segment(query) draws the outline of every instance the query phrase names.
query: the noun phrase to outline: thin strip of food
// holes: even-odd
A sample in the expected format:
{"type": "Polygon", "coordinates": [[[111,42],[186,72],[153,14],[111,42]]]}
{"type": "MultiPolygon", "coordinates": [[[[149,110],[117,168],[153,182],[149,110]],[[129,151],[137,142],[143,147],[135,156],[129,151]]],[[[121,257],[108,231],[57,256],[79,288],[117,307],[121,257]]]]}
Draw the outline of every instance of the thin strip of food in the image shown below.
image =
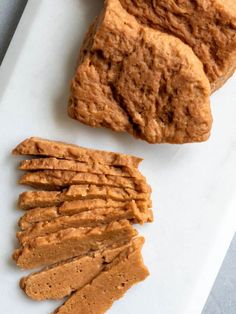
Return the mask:
{"type": "Polygon", "coordinates": [[[15,155],[31,155],[53,157],[73,160],[77,160],[82,162],[91,163],[99,163],[109,165],[127,166],[132,167],[137,167],[142,160],[142,159],[134,156],[111,152],[91,149],[86,148],[75,145],[57,141],[53,141],[36,137],[32,137],[25,140],[21,143],[11,152],[15,155]]]}
{"type": "Polygon", "coordinates": [[[78,257],[85,254],[112,246],[116,247],[129,242],[133,237],[137,235],[137,232],[127,220],[116,222],[114,222],[108,225],[105,225],[94,228],[68,228],[49,235],[35,238],[24,243],[23,246],[13,252],[13,258],[18,266],[23,269],[31,269],[67,260],[74,257],[78,257]]]}
{"type": "MultiPolygon", "coordinates": [[[[86,200],[79,200],[66,202],[62,203],[63,204],[59,206],[47,207],[39,207],[28,210],[20,219],[18,224],[21,229],[24,230],[31,227],[36,223],[39,222],[49,221],[58,217],[74,215],[83,212],[97,210],[97,209],[116,208],[123,209],[129,206],[130,201],[126,202],[122,202],[110,200],[94,199],[90,199],[86,200]]],[[[151,203],[147,201],[135,201],[135,203],[141,213],[147,214],[151,212],[150,207],[151,209],[151,203]]]]}
{"type": "Polygon", "coordinates": [[[25,174],[20,178],[19,183],[22,184],[31,186],[36,188],[40,188],[50,190],[54,190],[63,188],[71,185],[84,184],[92,184],[100,186],[106,186],[128,188],[143,192],[150,192],[150,188],[147,184],[144,179],[130,178],[122,177],[100,174],[95,174],[79,172],[70,171],[52,170],[45,170],[43,171],[29,172],[25,174]]]}
{"type": "Polygon", "coordinates": [[[138,238],[132,239],[128,244],[115,248],[110,248],[103,250],[94,252],[94,253],[77,258],[61,263],[55,265],[38,272],[31,274],[28,276],[21,279],[20,286],[30,298],[38,301],[50,299],[61,299],[75,291],[83,287],[94,279],[99,274],[100,274],[107,264],[112,262],[120,253],[131,247],[143,246],[144,240],[143,236],[138,238]]]}
{"type": "Polygon", "coordinates": [[[18,204],[21,209],[28,209],[36,207],[46,207],[51,206],[58,205],[66,201],[71,201],[81,199],[91,199],[95,198],[106,199],[110,199],[119,201],[140,200],[147,200],[151,197],[149,193],[138,192],[134,190],[130,189],[126,189],[110,187],[105,186],[87,185],[73,185],[68,188],[61,191],[31,191],[23,192],[19,197],[18,204]]]}
{"type": "Polygon", "coordinates": [[[89,163],[81,162],[74,160],[70,160],[60,159],[53,157],[37,158],[28,160],[24,160],[20,163],[19,170],[27,170],[31,171],[38,170],[66,170],[80,172],[99,174],[103,174],[124,177],[135,177],[140,178],[138,177],[144,178],[143,177],[137,168],[132,168],[124,166],[113,166],[101,164],[97,162],[93,163],[89,163]]]}
{"type": "Polygon", "coordinates": [[[93,281],[77,291],[60,307],[53,314],[92,314],[90,313],[103,314],[111,307],[114,302],[122,297],[130,287],[139,282],[144,280],[149,274],[148,270],[143,263],[140,244],[135,247],[130,247],[124,252],[123,252],[98,275],[93,281]]]}
{"type": "Polygon", "coordinates": [[[90,227],[95,227],[99,226],[103,224],[108,224],[114,221],[118,221],[126,219],[130,221],[130,223],[135,223],[144,224],[145,222],[149,222],[153,220],[152,211],[149,211],[145,213],[141,213],[134,202],[121,209],[119,208],[104,208],[84,212],[70,216],[63,216],[49,221],[43,222],[38,222],[31,226],[33,227],[27,229],[23,231],[17,232],[17,238],[21,244],[34,238],[39,236],[43,236],[65,229],[69,228],[90,227]]]}

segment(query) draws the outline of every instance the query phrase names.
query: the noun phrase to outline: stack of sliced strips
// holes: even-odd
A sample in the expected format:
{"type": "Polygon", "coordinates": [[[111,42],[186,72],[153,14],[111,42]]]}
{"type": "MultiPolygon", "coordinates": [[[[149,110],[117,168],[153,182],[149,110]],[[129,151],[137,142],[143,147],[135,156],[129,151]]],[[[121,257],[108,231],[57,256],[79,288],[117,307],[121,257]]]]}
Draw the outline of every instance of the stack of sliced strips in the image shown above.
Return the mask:
{"type": "Polygon", "coordinates": [[[25,191],[19,197],[19,207],[26,211],[19,221],[20,231],[16,233],[20,246],[12,255],[16,263],[21,269],[45,268],[21,279],[20,286],[29,297],[35,300],[62,299],[68,295],[66,302],[53,313],[70,314],[103,313],[111,307],[114,301],[122,297],[129,288],[136,283],[145,279],[149,273],[143,262],[141,252],[144,240],[133,227],[134,223],[142,224],[153,221],[150,196],[151,190],[144,177],[138,170],[138,166],[142,159],[132,156],[109,152],[88,149],[69,144],[37,138],[28,138],[13,150],[13,154],[34,156],[34,158],[22,161],[19,168],[26,171],[20,179],[19,184],[28,185],[41,190],[25,191]]]}

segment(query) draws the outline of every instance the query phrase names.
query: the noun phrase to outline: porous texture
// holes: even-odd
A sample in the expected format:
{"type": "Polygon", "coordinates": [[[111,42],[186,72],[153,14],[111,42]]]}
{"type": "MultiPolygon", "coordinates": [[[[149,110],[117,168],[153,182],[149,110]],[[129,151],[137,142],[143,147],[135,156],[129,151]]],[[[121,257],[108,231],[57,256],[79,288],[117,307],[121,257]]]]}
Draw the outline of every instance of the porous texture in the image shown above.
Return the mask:
{"type": "Polygon", "coordinates": [[[142,160],[142,159],[137,157],[116,153],[104,151],[95,150],[82,147],[75,145],[57,141],[53,141],[36,137],[32,137],[27,139],[18,145],[12,152],[15,155],[31,155],[61,158],[72,160],[76,160],[82,162],[94,164],[95,163],[99,163],[109,165],[111,165],[137,167],[142,160]]]}
{"type": "Polygon", "coordinates": [[[62,191],[30,191],[24,192],[20,194],[18,204],[21,209],[28,209],[36,207],[46,207],[51,206],[58,205],[66,201],[70,201],[82,199],[94,199],[98,198],[103,199],[110,199],[118,201],[145,200],[144,201],[149,199],[150,195],[149,193],[139,192],[131,189],[125,188],[116,188],[104,186],[88,185],[72,185],[62,191]]]}
{"type": "Polygon", "coordinates": [[[116,300],[120,299],[130,287],[146,278],[150,274],[143,263],[139,245],[135,248],[131,247],[126,252],[122,252],[112,263],[108,265],[106,269],[99,274],[93,281],[77,291],[59,308],[53,314],[92,314],[90,313],[103,314],[108,310],[116,300]]]}
{"type": "MultiPolygon", "coordinates": [[[[73,215],[84,212],[88,211],[92,212],[94,210],[111,208],[124,210],[131,205],[129,204],[134,202],[140,212],[146,214],[151,213],[151,203],[147,201],[132,201],[124,202],[111,200],[93,199],[89,199],[87,200],[79,200],[67,202],[62,203],[60,206],[46,207],[38,207],[28,210],[20,219],[18,224],[21,229],[24,230],[31,227],[38,222],[44,222],[49,221],[56,218],[73,215]]],[[[150,215],[152,218],[152,213],[150,215]]]]}
{"type": "Polygon", "coordinates": [[[144,238],[140,237],[136,238],[126,245],[112,249],[106,249],[101,251],[97,251],[94,253],[67,261],[45,269],[39,272],[30,275],[21,279],[20,286],[29,297],[35,300],[57,299],[61,299],[75,291],[82,288],[87,284],[88,284],[110,263],[122,252],[131,247],[140,246],[144,243],[144,238]]]}
{"type": "Polygon", "coordinates": [[[63,261],[66,261],[67,259],[87,254],[93,251],[99,250],[111,246],[118,246],[129,242],[137,233],[127,220],[116,222],[107,225],[94,228],[71,228],[63,230],[47,235],[48,236],[37,237],[24,243],[22,247],[16,250],[13,254],[13,258],[19,267],[25,269],[30,269],[63,261]]]}
{"type": "Polygon", "coordinates": [[[38,158],[27,160],[23,160],[20,164],[19,169],[22,170],[34,171],[37,170],[66,170],[86,173],[101,174],[116,176],[123,177],[133,177],[138,178],[143,177],[137,168],[132,168],[125,166],[112,166],[101,164],[97,162],[93,163],[89,163],[81,162],[74,160],[70,160],[60,159],[53,157],[38,158]]]}
{"type": "Polygon", "coordinates": [[[235,0],[188,0],[184,1],[180,0],[120,0],[124,8],[131,14],[137,18],[139,22],[150,27],[173,35],[179,38],[191,47],[195,53],[203,63],[205,72],[211,84],[212,92],[222,86],[229,77],[234,73],[236,66],[236,4],[235,0]]]}
{"type": "MultiPolygon", "coordinates": [[[[21,230],[16,234],[21,246],[13,252],[13,259],[21,269],[32,269],[46,266],[46,268],[21,279],[20,286],[29,297],[35,300],[61,299],[67,296],[74,295],[59,310],[69,314],[72,301],[73,312],[77,313],[78,304],[74,304],[74,297],[76,293],[91,284],[95,287],[92,282],[109,270],[107,290],[111,282],[110,276],[116,268],[114,276],[126,279],[121,285],[122,292],[115,293],[116,287],[112,286],[108,302],[101,299],[104,309],[117,299],[133,284],[145,278],[148,272],[142,262],[140,251],[144,241],[142,237],[135,238],[138,233],[131,224],[137,223],[141,224],[153,221],[152,205],[150,197],[151,189],[138,169],[140,158],[117,153],[97,151],[69,144],[36,138],[29,138],[21,143],[13,150],[13,154],[35,156],[35,159],[25,160],[20,163],[19,169],[28,171],[20,178],[19,183],[31,186],[41,190],[27,191],[19,196],[19,208],[26,210],[18,223],[21,230]],[[130,270],[124,260],[130,260],[135,253],[137,257],[130,270]],[[115,267],[119,264],[123,265],[122,271],[115,267]],[[132,270],[132,274],[127,273],[132,270]]],[[[96,308],[92,308],[92,313],[97,313],[96,308]]]]}
{"type": "Polygon", "coordinates": [[[36,188],[52,190],[60,189],[71,185],[82,184],[93,184],[99,186],[104,186],[119,187],[128,188],[143,192],[149,192],[150,188],[147,184],[144,179],[139,178],[130,178],[122,177],[100,174],[95,174],[79,172],[60,170],[46,170],[42,171],[30,172],[23,175],[19,181],[20,184],[28,185],[36,188]]]}
{"type": "Polygon", "coordinates": [[[98,20],[95,21],[85,39],[80,55],[77,71],[72,81],[70,98],[68,106],[68,112],[71,117],[91,126],[96,127],[107,127],[117,131],[127,132],[150,143],[181,143],[205,141],[209,137],[212,121],[209,103],[210,87],[209,82],[204,72],[202,64],[190,48],[177,38],[142,25],[120,5],[119,0],[107,0],[103,11],[98,20]]]}
{"type": "Polygon", "coordinates": [[[17,232],[17,238],[21,244],[34,238],[39,236],[43,236],[52,233],[65,229],[69,228],[90,227],[96,227],[103,224],[108,224],[114,221],[119,221],[124,219],[128,220],[132,223],[138,223],[142,224],[146,222],[151,222],[153,219],[151,210],[144,212],[140,212],[135,203],[136,202],[132,202],[124,208],[102,208],[84,212],[77,214],[69,216],[63,216],[47,221],[42,222],[38,222],[34,224],[29,228],[23,231],[17,232]]]}

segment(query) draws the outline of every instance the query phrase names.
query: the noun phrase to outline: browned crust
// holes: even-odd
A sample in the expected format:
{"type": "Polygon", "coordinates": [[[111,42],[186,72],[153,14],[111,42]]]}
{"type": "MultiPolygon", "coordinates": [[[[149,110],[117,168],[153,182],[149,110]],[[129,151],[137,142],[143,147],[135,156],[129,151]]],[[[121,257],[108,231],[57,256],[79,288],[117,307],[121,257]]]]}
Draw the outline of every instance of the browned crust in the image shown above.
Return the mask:
{"type": "Polygon", "coordinates": [[[221,87],[234,72],[236,67],[236,5],[234,0],[203,0],[193,1],[189,0],[183,1],[172,1],[168,0],[150,1],[126,0],[119,1],[129,13],[136,17],[140,23],[149,27],[174,35],[190,46],[204,65],[204,69],[210,82],[213,91],[221,87]]]}
{"type": "Polygon", "coordinates": [[[202,64],[190,47],[186,45],[179,39],[162,32],[143,26],[123,8],[118,0],[110,0],[105,2],[105,8],[100,17],[94,31],[91,30],[91,41],[89,45],[82,48],[80,62],[71,85],[71,93],[68,104],[68,112],[70,117],[93,127],[104,127],[121,132],[126,132],[150,143],[186,143],[206,141],[210,135],[212,120],[210,105],[210,84],[204,72],[202,64]]]}

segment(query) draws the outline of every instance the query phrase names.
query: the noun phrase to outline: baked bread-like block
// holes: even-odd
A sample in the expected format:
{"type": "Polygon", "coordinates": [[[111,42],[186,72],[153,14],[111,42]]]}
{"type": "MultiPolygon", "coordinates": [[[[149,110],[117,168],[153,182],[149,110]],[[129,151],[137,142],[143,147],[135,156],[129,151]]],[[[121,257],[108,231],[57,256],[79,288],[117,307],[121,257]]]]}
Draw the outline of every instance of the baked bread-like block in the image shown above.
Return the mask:
{"type": "Polygon", "coordinates": [[[112,262],[119,254],[130,247],[141,246],[144,242],[144,238],[140,237],[134,239],[129,243],[120,247],[114,248],[110,248],[92,253],[90,254],[61,263],[59,263],[36,273],[33,273],[28,276],[21,279],[20,286],[29,297],[35,300],[57,299],[61,299],[84,286],[89,283],[105,268],[107,264],[112,262]]]}
{"type": "Polygon", "coordinates": [[[200,0],[196,1],[188,0],[183,1],[175,0],[160,0],[156,1],[150,0],[120,0],[123,6],[128,12],[136,17],[140,23],[175,36],[179,38],[191,47],[204,65],[204,69],[211,84],[212,91],[221,87],[234,72],[236,67],[236,4],[235,0],[200,0]]]}
{"type": "Polygon", "coordinates": [[[136,247],[134,246],[130,247],[124,252],[123,252],[98,275],[93,281],[77,291],[60,307],[53,314],[92,314],[90,313],[103,314],[108,310],[116,300],[120,299],[130,287],[146,278],[150,274],[143,262],[140,250],[141,250],[142,243],[137,243],[136,247]]]}
{"type": "Polygon", "coordinates": [[[152,143],[177,143],[198,142],[207,140],[210,133],[212,121],[209,103],[210,87],[209,82],[204,72],[202,64],[190,48],[177,38],[142,25],[120,5],[119,0],[106,0],[103,12],[91,27],[84,41],[80,54],[78,67],[71,86],[71,94],[68,106],[68,112],[71,117],[93,127],[106,127],[115,131],[128,132],[136,137],[152,143]]]}

